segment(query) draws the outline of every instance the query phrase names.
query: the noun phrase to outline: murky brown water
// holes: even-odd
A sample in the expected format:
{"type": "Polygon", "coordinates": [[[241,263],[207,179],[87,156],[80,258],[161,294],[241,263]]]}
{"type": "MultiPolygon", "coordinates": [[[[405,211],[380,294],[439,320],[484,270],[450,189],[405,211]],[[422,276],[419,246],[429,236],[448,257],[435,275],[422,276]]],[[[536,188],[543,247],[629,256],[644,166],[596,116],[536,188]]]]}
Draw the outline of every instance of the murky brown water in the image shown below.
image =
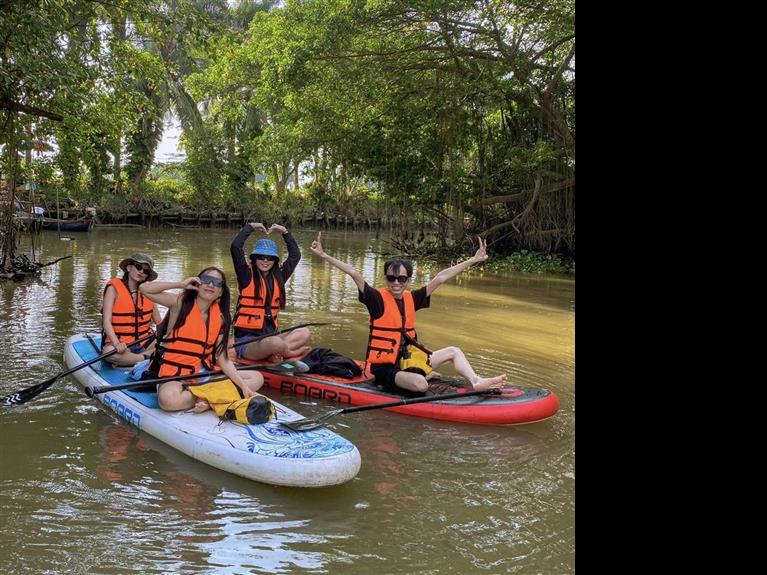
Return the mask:
{"type": "MultiPolygon", "coordinates": [[[[431,348],[460,345],[480,374],[508,373],[515,384],[551,388],[561,399],[560,413],[547,421],[520,427],[477,426],[427,420],[377,410],[335,418],[331,427],[359,447],[363,464],[358,477],[343,486],[314,490],[272,487],[235,477],[192,460],[148,436],[138,435],[87,398],[72,378],[64,378],[22,408],[0,410],[1,455],[0,573],[127,573],[397,573],[520,573],[565,574],[574,572],[574,280],[523,275],[500,276],[474,272],[441,287],[418,317],[419,337],[431,348]]],[[[70,253],[74,256],[44,270],[40,278],[22,283],[0,282],[0,324],[1,396],[62,372],[64,343],[73,332],[98,331],[101,290],[121,259],[138,249],[155,255],[160,279],[182,279],[213,263],[233,275],[228,246],[237,230],[98,230],[88,233],[43,233],[42,262],[70,253]]],[[[307,249],[316,232],[296,232],[304,257],[288,287],[288,306],[282,325],[324,320],[334,325],[316,328],[313,343],[355,357],[364,353],[368,318],[351,279],[313,256],[307,249]]],[[[380,242],[371,234],[330,232],[322,234],[325,251],[360,268],[369,282],[381,286],[380,242]]],[[[308,403],[287,395],[278,400],[309,417],[334,408],[330,403],[308,403]]],[[[430,272],[417,268],[415,288],[430,280],[430,272]]]]}

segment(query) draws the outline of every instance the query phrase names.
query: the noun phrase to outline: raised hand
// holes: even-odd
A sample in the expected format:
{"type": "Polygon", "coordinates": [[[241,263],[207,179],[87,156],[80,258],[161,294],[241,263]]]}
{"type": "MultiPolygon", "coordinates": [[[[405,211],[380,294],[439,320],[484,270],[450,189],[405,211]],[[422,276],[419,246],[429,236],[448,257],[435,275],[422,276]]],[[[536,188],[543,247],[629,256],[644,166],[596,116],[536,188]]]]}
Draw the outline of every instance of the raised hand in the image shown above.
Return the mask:
{"type": "Polygon", "coordinates": [[[478,235],[479,245],[478,249],[472,259],[476,262],[482,262],[488,260],[487,247],[487,242],[478,235]]]}
{"type": "Polygon", "coordinates": [[[201,282],[199,278],[195,276],[187,278],[181,282],[181,287],[184,289],[191,289],[195,291],[199,291],[199,287],[201,286],[201,282]]]}
{"type": "Polygon", "coordinates": [[[310,249],[314,254],[321,257],[325,254],[321,242],[321,230],[316,238],[311,244],[310,249]]]}
{"type": "Polygon", "coordinates": [[[272,233],[272,231],[277,231],[282,234],[283,234],[287,233],[287,229],[283,226],[275,223],[276,224],[272,224],[266,233],[268,235],[272,233]]]}
{"type": "Polygon", "coordinates": [[[259,223],[251,223],[247,224],[250,225],[253,231],[257,231],[260,230],[267,234],[269,233],[263,223],[257,222],[259,223]]]}

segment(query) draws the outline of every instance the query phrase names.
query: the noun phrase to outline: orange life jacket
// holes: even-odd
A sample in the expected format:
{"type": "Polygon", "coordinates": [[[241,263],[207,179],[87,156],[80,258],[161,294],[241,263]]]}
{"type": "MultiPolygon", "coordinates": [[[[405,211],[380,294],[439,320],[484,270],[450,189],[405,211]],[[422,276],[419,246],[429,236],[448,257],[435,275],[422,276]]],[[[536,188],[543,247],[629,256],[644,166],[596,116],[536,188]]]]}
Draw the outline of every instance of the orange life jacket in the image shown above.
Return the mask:
{"type": "MultiPolygon", "coordinates": [[[[113,286],[117,293],[113,306],[111,323],[118,338],[121,342],[130,342],[150,333],[154,303],[139,292],[135,303],[129,289],[121,279],[113,278],[108,281],[104,290],[104,295],[109,286],[113,286]]],[[[101,310],[103,314],[103,304],[101,310]]]]}
{"type": "Polygon", "coordinates": [[[198,306],[195,301],[182,327],[167,334],[158,344],[158,349],[160,356],[160,368],[158,372],[158,377],[185,375],[199,372],[201,368],[212,369],[215,363],[215,345],[221,330],[222,324],[221,312],[218,303],[213,303],[208,310],[208,322],[204,321],[198,306]]]}
{"type": "Polygon", "coordinates": [[[403,291],[404,311],[404,317],[401,313],[394,297],[388,289],[375,289],[382,295],[384,306],[384,312],[380,318],[370,320],[370,331],[367,349],[367,362],[373,364],[393,364],[397,362],[403,345],[402,334],[407,333],[411,338],[416,339],[415,322],[415,309],[413,297],[411,291],[403,291]]]}
{"type": "MultiPolygon", "coordinates": [[[[239,291],[239,296],[234,323],[234,327],[252,330],[257,330],[263,328],[265,320],[266,310],[265,300],[267,292],[263,275],[251,267],[252,275],[250,283],[243,289],[239,291]],[[255,294],[255,277],[259,279],[259,298],[255,294]]],[[[278,327],[277,317],[280,310],[281,292],[277,280],[272,275],[273,287],[271,305],[271,316],[276,327],[278,327]]]]}

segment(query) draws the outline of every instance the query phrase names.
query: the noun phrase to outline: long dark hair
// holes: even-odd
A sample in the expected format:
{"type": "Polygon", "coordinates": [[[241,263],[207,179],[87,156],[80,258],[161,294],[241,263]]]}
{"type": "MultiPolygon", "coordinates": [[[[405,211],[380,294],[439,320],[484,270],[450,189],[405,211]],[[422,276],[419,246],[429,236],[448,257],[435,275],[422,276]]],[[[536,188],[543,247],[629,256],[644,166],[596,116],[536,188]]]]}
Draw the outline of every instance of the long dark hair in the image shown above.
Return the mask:
{"type": "MultiPolygon", "coordinates": [[[[221,276],[224,283],[222,287],[222,294],[218,301],[220,311],[223,317],[223,321],[221,331],[224,335],[221,342],[215,347],[213,361],[220,354],[224,352],[228,343],[228,336],[231,325],[230,300],[230,291],[226,282],[226,276],[222,270],[216,267],[212,266],[204,269],[196,276],[199,277],[209,271],[217,271],[221,276]]],[[[191,289],[185,289],[183,293],[180,310],[172,331],[175,332],[183,326],[197,297],[198,291],[191,289]]]]}
{"type": "MultiPolygon", "coordinates": [[[[279,258],[273,258],[274,264],[265,277],[265,282],[272,276],[276,279],[280,292],[280,307],[285,308],[285,283],[282,270],[279,265],[279,258]]],[[[255,256],[251,254],[251,264],[253,276],[253,280],[255,285],[255,298],[259,298],[260,286],[260,282],[258,280],[261,273],[257,266],[255,256]]]]}

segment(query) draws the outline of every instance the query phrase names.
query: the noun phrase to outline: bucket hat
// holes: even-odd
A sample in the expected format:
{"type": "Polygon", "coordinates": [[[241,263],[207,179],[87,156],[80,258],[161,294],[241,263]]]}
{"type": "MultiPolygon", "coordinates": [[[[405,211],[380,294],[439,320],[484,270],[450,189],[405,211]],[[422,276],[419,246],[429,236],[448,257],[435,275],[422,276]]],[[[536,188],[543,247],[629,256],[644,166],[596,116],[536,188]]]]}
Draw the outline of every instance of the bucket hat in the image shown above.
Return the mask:
{"type": "Polygon", "coordinates": [[[267,239],[259,239],[255,245],[250,255],[265,255],[274,257],[279,259],[278,253],[277,246],[275,242],[271,240],[267,239]]]}
{"type": "Polygon", "coordinates": [[[151,271],[148,276],[148,281],[152,281],[158,277],[157,273],[154,269],[154,261],[152,257],[147,254],[139,252],[135,252],[130,258],[123,259],[119,264],[119,266],[123,271],[127,272],[127,265],[135,263],[149,265],[151,271]]]}

